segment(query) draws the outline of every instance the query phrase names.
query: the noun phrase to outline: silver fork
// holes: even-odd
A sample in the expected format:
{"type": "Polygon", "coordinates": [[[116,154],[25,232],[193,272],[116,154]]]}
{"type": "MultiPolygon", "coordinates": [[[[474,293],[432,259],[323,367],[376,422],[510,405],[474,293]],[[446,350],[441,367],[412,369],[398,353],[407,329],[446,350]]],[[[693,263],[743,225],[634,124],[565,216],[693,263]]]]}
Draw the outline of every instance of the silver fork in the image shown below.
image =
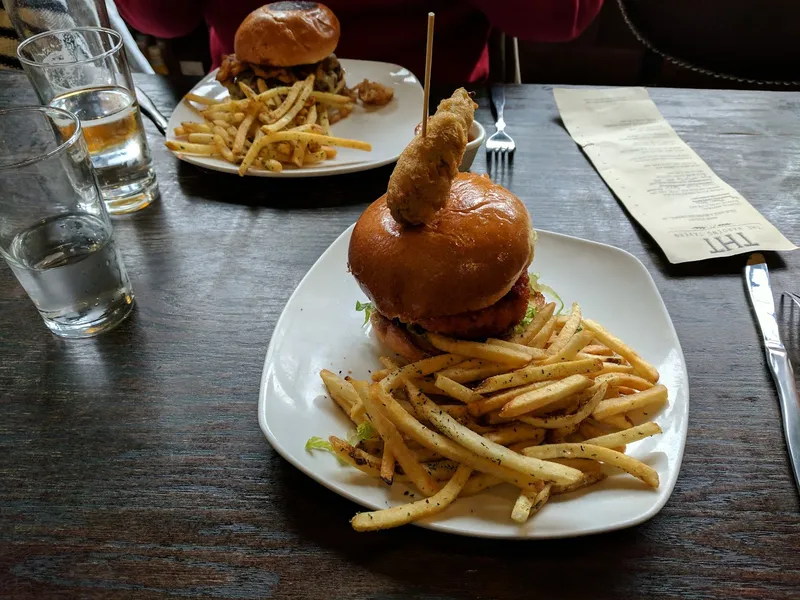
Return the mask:
{"type": "Polygon", "coordinates": [[[505,97],[504,87],[496,85],[491,87],[491,100],[495,107],[497,118],[495,126],[497,131],[486,141],[486,152],[497,155],[510,154],[514,152],[516,147],[514,140],[505,132],[506,125],[503,114],[504,113],[505,97]]]}

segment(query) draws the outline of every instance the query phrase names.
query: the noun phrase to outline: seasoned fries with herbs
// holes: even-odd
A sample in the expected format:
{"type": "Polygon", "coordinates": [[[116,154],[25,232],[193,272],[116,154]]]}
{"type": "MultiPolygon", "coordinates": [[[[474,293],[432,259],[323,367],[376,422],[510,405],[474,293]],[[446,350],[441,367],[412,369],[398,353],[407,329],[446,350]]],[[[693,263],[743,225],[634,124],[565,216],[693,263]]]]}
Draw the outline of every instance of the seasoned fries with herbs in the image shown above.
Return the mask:
{"type": "Polygon", "coordinates": [[[503,483],[518,487],[519,497],[509,509],[509,518],[522,525],[544,508],[551,497],[591,486],[616,473],[626,473],[640,480],[645,487],[659,486],[657,471],[625,453],[628,445],[662,432],[656,422],[633,422],[642,407],[667,402],[668,388],[658,384],[658,371],[631,348],[594,321],[585,320],[577,303],[568,315],[558,315],[552,302],[504,339],[490,339],[483,343],[427,334],[430,344],[444,353],[400,366],[396,358],[380,357],[385,369],[373,372],[372,381],[344,380],[326,369],[320,373],[330,395],[358,428],[347,443],[335,436],[309,439],[306,449],[324,449],[334,453],[343,462],[388,485],[409,485],[416,489],[413,502],[381,510],[359,513],[351,522],[356,531],[371,531],[395,527],[444,512],[460,496],[472,496],[503,483]]]}

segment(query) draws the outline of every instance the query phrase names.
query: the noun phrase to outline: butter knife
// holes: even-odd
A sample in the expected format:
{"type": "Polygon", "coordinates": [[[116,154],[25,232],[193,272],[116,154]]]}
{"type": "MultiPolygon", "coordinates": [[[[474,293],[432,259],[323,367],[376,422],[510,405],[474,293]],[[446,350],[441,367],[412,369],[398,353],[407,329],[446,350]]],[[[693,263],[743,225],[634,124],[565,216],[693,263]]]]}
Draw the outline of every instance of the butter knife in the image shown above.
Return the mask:
{"type": "Polygon", "coordinates": [[[762,254],[753,254],[748,261],[744,274],[750,301],[761,331],[769,367],[776,385],[782,416],[784,432],[791,466],[793,471],[796,485],[800,492],[800,398],[792,366],[780,337],[769,276],[769,271],[762,254]]]}

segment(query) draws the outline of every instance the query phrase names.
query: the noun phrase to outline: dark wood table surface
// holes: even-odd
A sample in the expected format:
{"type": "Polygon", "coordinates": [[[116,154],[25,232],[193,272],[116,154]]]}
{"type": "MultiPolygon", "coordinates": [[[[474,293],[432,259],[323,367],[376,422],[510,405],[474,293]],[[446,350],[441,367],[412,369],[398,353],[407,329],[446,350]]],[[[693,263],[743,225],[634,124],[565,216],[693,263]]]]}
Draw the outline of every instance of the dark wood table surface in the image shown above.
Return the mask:
{"type": "MultiPolygon", "coordinates": [[[[508,87],[507,121],[519,147],[512,165],[491,173],[527,203],[537,227],[617,245],[640,258],[652,274],[672,316],[685,353],[691,384],[690,424],[684,461],[674,494],[659,515],[643,525],[618,532],[562,541],[508,542],[463,538],[410,527],[374,534],[355,534],[348,524],[357,507],[303,475],[273,452],[258,428],[256,413],[261,368],[272,330],[291,292],[323,251],[385,188],[391,168],[331,178],[280,181],[220,175],[182,164],[165,150],[155,129],[147,123],[162,199],[137,215],[116,220],[116,234],[137,295],[137,310],[118,330],[91,341],[63,341],[49,334],[7,266],[0,267],[0,598],[318,598],[322,599],[715,598],[800,599],[800,501],[788,466],[775,392],[741,282],[745,257],[679,266],[669,265],[655,244],[627,215],[560,124],[549,86],[508,87]]],[[[675,129],[720,176],[739,190],[792,240],[800,240],[800,95],[789,93],[653,89],[652,96],[675,129]]],[[[166,115],[192,83],[147,76],[137,80],[166,115]]],[[[800,290],[800,253],[770,256],[775,290],[800,290]]],[[[31,103],[35,98],[22,75],[0,74],[0,106],[31,103]]],[[[477,118],[486,126],[492,121],[484,94],[477,118]]],[[[473,169],[487,168],[482,152],[473,169]]]]}

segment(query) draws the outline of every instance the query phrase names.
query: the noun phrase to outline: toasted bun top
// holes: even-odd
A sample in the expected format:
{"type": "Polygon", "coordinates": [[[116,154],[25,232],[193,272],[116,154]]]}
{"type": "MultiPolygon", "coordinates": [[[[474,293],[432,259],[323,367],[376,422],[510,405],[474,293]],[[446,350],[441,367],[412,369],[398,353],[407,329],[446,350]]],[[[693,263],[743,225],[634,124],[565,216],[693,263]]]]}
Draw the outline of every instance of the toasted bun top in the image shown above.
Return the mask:
{"type": "Polygon", "coordinates": [[[319,62],[335,51],[340,35],[340,27],[338,19],[328,7],[317,2],[295,1],[282,1],[265,5],[249,14],[241,24],[236,33],[234,42],[235,54],[240,61],[261,65],[287,67],[319,62]]]}
{"type": "Polygon", "coordinates": [[[450,315],[485,308],[495,303],[508,292],[533,259],[535,237],[529,215],[524,205],[514,194],[485,177],[461,172],[453,182],[445,205],[429,224],[404,228],[392,218],[384,195],[368,207],[356,224],[349,245],[349,267],[362,289],[384,316],[410,323],[426,318],[450,315]]]}

